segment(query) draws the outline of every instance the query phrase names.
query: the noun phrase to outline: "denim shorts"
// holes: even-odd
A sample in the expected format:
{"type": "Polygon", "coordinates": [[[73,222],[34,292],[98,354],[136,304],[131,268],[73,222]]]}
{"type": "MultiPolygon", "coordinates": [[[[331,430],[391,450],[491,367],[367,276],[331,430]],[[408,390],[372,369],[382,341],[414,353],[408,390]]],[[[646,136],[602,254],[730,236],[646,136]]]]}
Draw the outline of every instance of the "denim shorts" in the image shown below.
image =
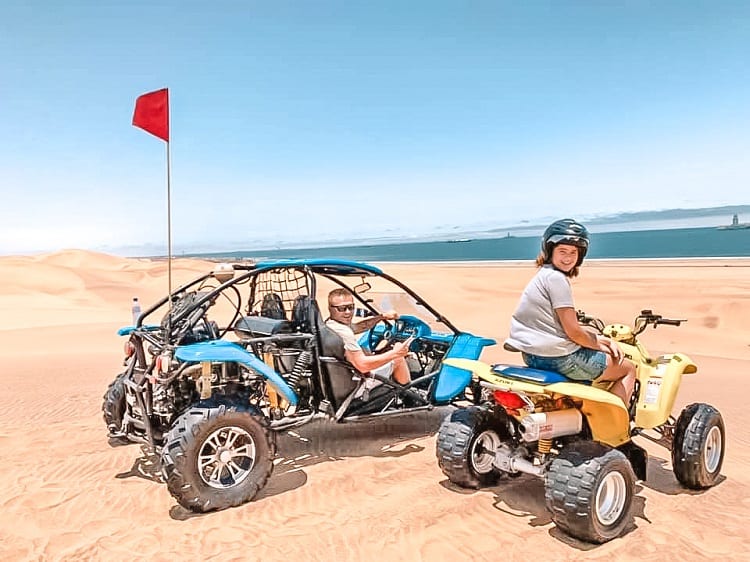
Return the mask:
{"type": "Polygon", "coordinates": [[[523,353],[522,356],[525,363],[532,368],[557,372],[571,379],[577,380],[592,381],[600,377],[607,365],[606,355],[604,352],[581,347],[576,351],[568,355],[556,357],[544,357],[523,353]]]}

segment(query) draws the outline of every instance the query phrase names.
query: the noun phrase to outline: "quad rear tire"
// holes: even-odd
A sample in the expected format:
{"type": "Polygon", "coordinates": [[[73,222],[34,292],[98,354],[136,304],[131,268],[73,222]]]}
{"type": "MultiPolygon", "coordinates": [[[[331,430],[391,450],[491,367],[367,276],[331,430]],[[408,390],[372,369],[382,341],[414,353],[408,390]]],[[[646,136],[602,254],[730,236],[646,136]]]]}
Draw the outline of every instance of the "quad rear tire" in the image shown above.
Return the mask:
{"type": "Polygon", "coordinates": [[[443,421],[438,433],[436,450],[439,466],[451,482],[459,486],[469,488],[478,488],[495,485],[503,473],[493,465],[495,452],[502,442],[501,436],[505,435],[504,427],[493,416],[491,412],[476,406],[456,410],[443,421]]]}
{"type": "Polygon", "coordinates": [[[596,442],[586,441],[569,445],[553,460],[545,477],[545,494],[546,504],[556,525],[570,535],[581,540],[594,543],[604,543],[621,535],[632,519],[631,511],[635,489],[635,476],[628,458],[621,452],[596,442]]]}
{"type": "Polygon", "coordinates": [[[212,402],[207,402],[191,408],[176,420],[165,439],[162,455],[162,474],[170,493],[183,507],[196,512],[205,512],[237,506],[249,501],[264,487],[273,469],[273,461],[276,451],[275,434],[269,428],[267,419],[258,410],[248,407],[212,402]]]}
{"type": "Polygon", "coordinates": [[[688,406],[682,411],[675,426],[672,455],[673,472],[680,483],[691,489],[703,489],[713,486],[719,477],[725,450],[725,429],[722,417],[718,410],[707,404],[696,403],[688,406]]]}

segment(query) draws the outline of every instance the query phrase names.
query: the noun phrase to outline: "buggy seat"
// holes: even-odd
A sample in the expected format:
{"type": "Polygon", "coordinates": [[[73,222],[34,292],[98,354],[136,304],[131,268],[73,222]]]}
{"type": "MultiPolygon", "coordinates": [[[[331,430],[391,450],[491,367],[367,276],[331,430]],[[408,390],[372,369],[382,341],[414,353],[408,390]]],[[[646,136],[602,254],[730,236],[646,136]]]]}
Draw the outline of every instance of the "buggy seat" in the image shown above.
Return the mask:
{"type": "Polygon", "coordinates": [[[259,337],[293,333],[292,325],[288,320],[282,319],[275,319],[262,316],[243,316],[235,322],[233,329],[239,338],[248,337],[259,337]]]}
{"type": "Polygon", "coordinates": [[[309,321],[316,336],[319,352],[320,367],[328,377],[327,392],[336,409],[357,387],[362,374],[346,360],[343,340],[337,333],[325,325],[316,302],[310,298],[307,302],[308,307],[307,312],[309,321]]]}

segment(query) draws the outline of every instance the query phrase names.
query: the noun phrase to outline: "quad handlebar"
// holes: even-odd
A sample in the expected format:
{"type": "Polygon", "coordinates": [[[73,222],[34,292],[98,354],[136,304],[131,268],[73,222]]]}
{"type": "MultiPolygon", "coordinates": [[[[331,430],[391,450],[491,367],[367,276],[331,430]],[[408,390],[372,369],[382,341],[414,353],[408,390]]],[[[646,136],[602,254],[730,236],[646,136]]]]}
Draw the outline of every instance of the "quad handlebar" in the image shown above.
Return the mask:
{"type": "MultiPolygon", "coordinates": [[[[634,321],[633,335],[637,335],[643,332],[649,325],[653,325],[654,329],[658,325],[665,325],[680,326],[682,322],[686,322],[688,319],[671,319],[662,317],[661,315],[655,314],[649,309],[643,309],[634,321]]],[[[579,323],[595,328],[600,333],[604,332],[605,327],[604,322],[598,318],[587,315],[584,311],[578,310],[576,313],[579,323]]]]}
{"type": "Polygon", "coordinates": [[[657,325],[665,325],[680,326],[682,322],[686,322],[688,319],[673,319],[665,318],[660,315],[654,313],[649,309],[641,311],[640,315],[636,317],[634,324],[635,328],[634,333],[637,335],[644,331],[649,324],[656,328],[657,325]]]}

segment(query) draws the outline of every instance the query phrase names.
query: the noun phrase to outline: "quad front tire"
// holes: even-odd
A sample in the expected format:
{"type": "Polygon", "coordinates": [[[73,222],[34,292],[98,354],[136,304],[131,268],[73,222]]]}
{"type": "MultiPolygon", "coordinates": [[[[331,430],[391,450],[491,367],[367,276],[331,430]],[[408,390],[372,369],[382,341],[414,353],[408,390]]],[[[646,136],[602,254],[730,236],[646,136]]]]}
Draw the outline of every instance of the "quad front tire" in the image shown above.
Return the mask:
{"type": "Polygon", "coordinates": [[[438,434],[436,451],[440,468],[452,483],[468,488],[478,488],[495,485],[503,474],[494,465],[495,452],[502,442],[501,436],[504,435],[504,429],[491,413],[480,407],[475,406],[456,410],[442,422],[438,434]]]}
{"type": "Polygon", "coordinates": [[[631,511],[635,488],[635,476],[628,458],[621,452],[596,442],[587,441],[573,444],[567,447],[553,460],[545,477],[545,494],[546,504],[556,525],[570,535],[581,540],[594,543],[604,543],[621,535],[632,519],[631,511]]]}
{"type": "Polygon", "coordinates": [[[707,404],[696,403],[688,406],[682,411],[675,426],[672,453],[673,472],[680,483],[691,489],[703,489],[713,486],[719,477],[725,450],[725,429],[722,417],[718,410],[707,404]]]}
{"type": "Polygon", "coordinates": [[[181,506],[196,512],[206,512],[240,505],[251,500],[265,485],[272,471],[276,449],[275,434],[269,429],[267,420],[258,410],[249,407],[208,402],[191,408],[176,420],[166,437],[162,453],[162,474],[170,493],[181,506]]]}

